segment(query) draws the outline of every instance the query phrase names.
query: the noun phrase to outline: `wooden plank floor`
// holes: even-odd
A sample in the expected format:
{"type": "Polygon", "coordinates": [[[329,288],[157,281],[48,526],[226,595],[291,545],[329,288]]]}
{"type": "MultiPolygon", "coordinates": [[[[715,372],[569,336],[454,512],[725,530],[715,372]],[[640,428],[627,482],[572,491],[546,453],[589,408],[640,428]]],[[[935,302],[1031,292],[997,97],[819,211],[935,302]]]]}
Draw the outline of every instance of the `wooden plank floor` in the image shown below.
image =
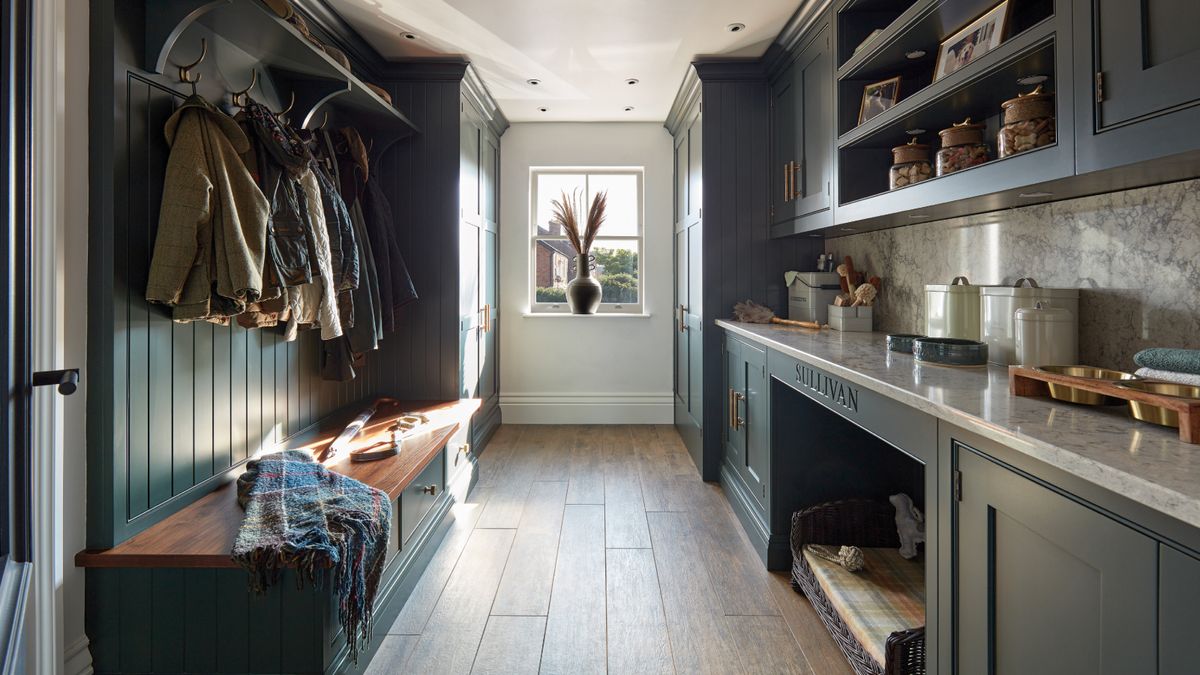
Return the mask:
{"type": "Polygon", "coordinates": [[[851,671],[806,599],[791,590],[786,573],[768,573],[750,546],[719,486],[703,483],[672,426],[503,426],[498,430],[480,461],[480,483],[466,503],[454,506],[454,523],[397,620],[388,629],[366,673],[505,673],[711,673],[851,675],[851,671]]]}

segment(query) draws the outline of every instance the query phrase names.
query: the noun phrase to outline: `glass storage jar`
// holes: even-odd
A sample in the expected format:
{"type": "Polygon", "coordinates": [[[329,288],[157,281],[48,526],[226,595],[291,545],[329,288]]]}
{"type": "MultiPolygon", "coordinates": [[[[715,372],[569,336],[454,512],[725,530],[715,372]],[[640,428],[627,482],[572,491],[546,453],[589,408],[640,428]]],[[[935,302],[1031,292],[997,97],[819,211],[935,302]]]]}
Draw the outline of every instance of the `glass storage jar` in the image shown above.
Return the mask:
{"type": "Polygon", "coordinates": [[[941,146],[936,155],[936,172],[939,177],[987,162],[990,158],[989,146],[984,142],[984,130],[986,125],[979,123],[972,123],[969,118],[939,132],[941,146]]]}
{"type": "Polygon", "coordinates": [[[1056,125],[1054,113],[1054,99],[1052,93],[1043,93],[1040,85],[1034,90],[1002,103],[1003,124],[997,138],[998,154],[1002,158],[1056,143],[1056,125]]]}
{"type": "Polygon", "coordinates": [[[892,149],[894,162],[889,172],[889,191],[925,180],[931,177],[932,169],[928,153],[930,147],[926,144],[919,144],[915,138],[907,144],[892,149]]]}

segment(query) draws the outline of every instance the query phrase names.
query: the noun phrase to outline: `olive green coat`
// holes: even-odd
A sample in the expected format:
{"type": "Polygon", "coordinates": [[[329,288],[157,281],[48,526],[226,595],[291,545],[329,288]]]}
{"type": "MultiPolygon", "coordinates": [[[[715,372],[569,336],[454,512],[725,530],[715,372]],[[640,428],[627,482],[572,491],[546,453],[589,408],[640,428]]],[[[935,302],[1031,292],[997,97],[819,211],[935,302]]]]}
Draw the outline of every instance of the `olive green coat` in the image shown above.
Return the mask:
{"type": "Polygon", "coordinates": [[[178,321],[208,320],[222,323],[245,310],[246,304],[259,298],[263,288],[263,272],[269,204],[238,155],[248,149],[249,141],[236,123],[199,96],[192,96],[168,120],[164,129],[171,151],[166,167],[163,196],[146,293],[147,300],[174,306],[173,318],[178,321]]]}

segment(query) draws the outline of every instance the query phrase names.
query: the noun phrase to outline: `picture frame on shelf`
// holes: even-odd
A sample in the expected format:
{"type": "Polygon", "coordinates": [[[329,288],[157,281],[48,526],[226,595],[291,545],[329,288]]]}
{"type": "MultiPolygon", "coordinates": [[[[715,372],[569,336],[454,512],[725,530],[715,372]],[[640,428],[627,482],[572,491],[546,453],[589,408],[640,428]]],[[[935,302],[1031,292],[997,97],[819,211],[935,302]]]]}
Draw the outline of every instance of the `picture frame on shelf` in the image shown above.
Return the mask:
{"type": "Polygon", "coordinates": [[[933,78],[935,82],[967,65],[976,59],[998,47],[1004,40],[1007,27],[1009,0],[1004,0],[942,41],[939,50],[933,78]]]}
{"type": "Polygon", "coordinates": [[[858,120],[858,124],[860,125],[894,106],[899,101],[899,95],[901,76],[896,76],[888,79],[866,85],[864,88],[858,120]]]}

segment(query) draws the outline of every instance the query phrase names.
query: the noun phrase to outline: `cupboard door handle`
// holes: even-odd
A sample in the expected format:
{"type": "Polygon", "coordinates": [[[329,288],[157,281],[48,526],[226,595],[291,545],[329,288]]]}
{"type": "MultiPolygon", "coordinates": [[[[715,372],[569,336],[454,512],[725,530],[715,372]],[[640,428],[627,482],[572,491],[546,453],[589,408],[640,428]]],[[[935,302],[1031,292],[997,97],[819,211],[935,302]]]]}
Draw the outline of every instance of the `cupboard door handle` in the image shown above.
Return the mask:
{"type": "Polygon", "coordinates": [[[733,423],[732,425],[735,430],[739,430],[746,425],[745,419],[739,415],[741,402],[745,400],[745,395],[740,392],[734,391],[733,394],[733,423]]]}
{"type": "Polygon", "coordinates": [[[791,200],[791,185],[792,175],[791,168],[792,162],[789,161],[784,167],[784,196],[783,200],[785,204],[791,200]]]}
{"type": "Polygon", "coordinates": [[[491,331],[491,309],[490,304],[486,304],[478,312],[482,314],[481,329],[485,333],[491,331]]]}
{"type": "Polygon", "coordinates": [[[686,319],[686,306],[681,303],[678,307],[678,332],[683,333],[687,330],[686,319]]]}
{"type": "Polygon", "coordinates": [[[433,484],[422,487],[422,493],[427,494],[432,496],[436,496],[438,488],[436,484],[433,484]]]}
{"type": "Polygon", "coordinates": [[[804,160],[793,163],[793,176],[792,180],[793,186],[793,199],[805,196],[807,193],[804,169],[804,160]],[[800,178],[799,183],[797,183],[796,176],[797,172],[800,178]],[[797,185],[800,187],[797,189],[797,185]]]}

